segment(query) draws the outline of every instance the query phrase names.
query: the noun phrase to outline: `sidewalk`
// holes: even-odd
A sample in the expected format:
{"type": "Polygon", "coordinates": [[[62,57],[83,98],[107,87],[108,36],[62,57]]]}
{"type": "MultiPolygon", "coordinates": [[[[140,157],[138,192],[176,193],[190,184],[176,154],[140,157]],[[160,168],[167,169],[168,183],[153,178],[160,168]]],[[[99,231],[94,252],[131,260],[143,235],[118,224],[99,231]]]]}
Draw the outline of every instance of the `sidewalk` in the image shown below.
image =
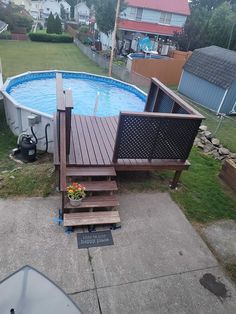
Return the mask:
{"type": "Polygon", "coordinates": [[[78,250],[77,246],[76,233],[66,234],[61,226],[58,226],[52,217],[52,210],[60,205],[59,197],[0,200],[0,215],[1,219],[0,238],[0,281],[19,268],[27,264],[37,269],[55,282],[78,303],[84,314],[91,313],[115,314],[125,313],[187,313],[198,314],[215,313],[236,313],[236,288],[222,272],[215,258],[180,210],[167,193],[134,193],[119,195],[120,205],[119,209],[123,228],[112,231],[114,242],[114,246],[78,250]],[[202,286],[199,280],[207,273],[212,275],[219,281],[224,284],[227,290],[227,298],[219,297],[202,286]]]}

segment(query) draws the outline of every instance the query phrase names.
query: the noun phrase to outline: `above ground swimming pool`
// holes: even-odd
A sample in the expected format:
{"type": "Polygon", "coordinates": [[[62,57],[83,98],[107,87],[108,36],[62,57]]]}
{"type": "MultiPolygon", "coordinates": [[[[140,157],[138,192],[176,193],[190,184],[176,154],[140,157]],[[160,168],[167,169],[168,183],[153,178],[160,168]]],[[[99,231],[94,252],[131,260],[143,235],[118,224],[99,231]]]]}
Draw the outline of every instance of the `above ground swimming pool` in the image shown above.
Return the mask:
{"type": "MultiPolygon", "coordinates": [[[[88,115],[93,115],[96,100],[97,98],[97,105],[96,116],[111,116],[118,115],[120,111],[134,111],[139,112],[144,110],[146,95],[134,86],[110,78],[83,73],[75,73],[63,72],[63,85],[64,89],[72,89],[74,110],[73,111],[74,114],[88,115]]],[[[56,91],[55,72],[43,72],[39,73],[31,73],[12,79],[6,87],[6,92],[19,104],[29,108],[35,110],[51,115],[56,111],[56,91]]]]}
{"type": "Polygon", "coordinates": [[[146,98],[146,94],[134,86],[112,78],[77,72],[55,71],[38,71],[25,73],[8,79],[3,86],[2,93],[4,97],[4,104],[7,122],[10,128],[15,135],[23,133],[32,134],[32,122],[34,120],[33,129],[38,139],[37,149],[44,150],[48,145],[48,152],[53,152],[54,143],[53,128],[53,115],[56,111],[56,82],[55,78],[57,72],[62,73],[64,89],[72,88],[74,114],[86,115],[109,116],[119,115],[120,111],[129,111],[140,112],[144,110],[146,98]],[[96,100],[98,104],[96,112],[94,112],[96,100]]]}

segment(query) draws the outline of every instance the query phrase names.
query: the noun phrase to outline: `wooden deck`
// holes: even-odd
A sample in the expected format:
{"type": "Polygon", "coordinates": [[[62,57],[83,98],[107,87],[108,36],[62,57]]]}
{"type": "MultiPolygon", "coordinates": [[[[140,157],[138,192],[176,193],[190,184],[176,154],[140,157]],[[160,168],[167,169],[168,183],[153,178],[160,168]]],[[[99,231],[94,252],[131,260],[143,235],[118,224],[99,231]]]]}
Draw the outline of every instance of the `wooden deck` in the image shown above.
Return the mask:
{"type": "MultiPolygon", "coordinates": [[[[68,157],[67,166],[81,166],[85,167],[90,166],[113,166],[118,171],[134,171],[166,169],[175,170],[183,170],[183,168],[188,168],[190,164],[186,161],[166,160],[154,160],[150,161],[142,159],[120,159],[115,163],[112,162],[117,131],[118,123],[118,117],[100,117],[90,116],[72,115],[71,124],[71,138],[70,153],[68,157]]],[[[55,148],[54,149],[54,165],[59,165],[57,132],[54,132],[55,136],[54,141],[55,148]]]]}

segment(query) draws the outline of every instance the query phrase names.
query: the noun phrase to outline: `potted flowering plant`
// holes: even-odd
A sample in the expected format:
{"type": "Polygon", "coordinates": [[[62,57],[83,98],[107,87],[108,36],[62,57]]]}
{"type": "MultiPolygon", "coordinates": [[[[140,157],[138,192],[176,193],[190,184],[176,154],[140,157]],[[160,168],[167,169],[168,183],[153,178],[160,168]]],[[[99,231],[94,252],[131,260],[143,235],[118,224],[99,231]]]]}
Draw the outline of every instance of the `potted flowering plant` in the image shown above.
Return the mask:
{"type": "Polygon", "coordinates": [[[67,186],[67,195],[70,201],[70,204],[73,206],[79,206],[82,200],[86,195],[85,191],[85,187],[81,184],[74,182],[70,184],[72,185],[67,186]]]}

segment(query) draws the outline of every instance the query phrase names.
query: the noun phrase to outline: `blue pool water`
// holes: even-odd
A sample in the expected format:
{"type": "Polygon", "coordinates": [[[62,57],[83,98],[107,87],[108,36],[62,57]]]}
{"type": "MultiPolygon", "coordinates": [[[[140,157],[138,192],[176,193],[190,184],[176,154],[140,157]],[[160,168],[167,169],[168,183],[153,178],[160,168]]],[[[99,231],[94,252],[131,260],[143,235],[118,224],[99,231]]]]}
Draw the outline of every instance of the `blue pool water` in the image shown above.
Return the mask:
{"type": "MultiPolygon", "coordinates": [[[[146,96],[135,88],[121,82],[102,77],[86,74],[76,74],[63,73],[63,83],[64,89],[70,88],[72,91],[74,108],[72,113],[86,115],[93,115],[97,93],[99,92],[98,105],[96,116],[109,116],[118,115],[120,111],[131,111],[140,112],[144,110],[146,96]]],[[[7,92],[21,105],[49,114],[53,114],[56,110],[56,90],[55,73],[48,72],[48,75],[43,74],[38,76],[35,74],[31,74],[19,77],[11,82],[10,83],[7,88],[7,92]]]]}

